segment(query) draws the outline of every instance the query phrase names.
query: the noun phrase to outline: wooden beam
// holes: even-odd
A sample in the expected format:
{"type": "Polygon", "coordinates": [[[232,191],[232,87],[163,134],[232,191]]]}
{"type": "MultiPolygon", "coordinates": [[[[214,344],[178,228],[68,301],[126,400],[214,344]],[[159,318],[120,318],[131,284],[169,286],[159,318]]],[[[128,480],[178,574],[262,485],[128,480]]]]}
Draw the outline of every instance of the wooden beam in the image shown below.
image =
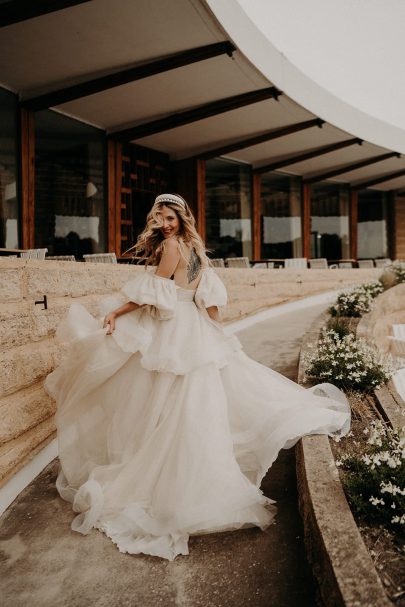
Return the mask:
{"type": "Polygon", "coordinates": [[[28,99],[22,101],[23,107],[36,111],[59,105],[77,99],[132,82],[198,62],[224,54],[231,56],[236,48],[228,41],[199,47],[181,52],[110,74],[71,86],[28,99]]]}
{"type": "Polygon", "coordinates": [[[249,105],[268,99],[277,99],[282,93],[274,87],[269,87],[260,90],[252,91],[235,96],[222,99],[212,102],[181,112],[175,113],[163,118],[111,133],[110,136],[116,140],[123,142],[138,139],[185,125],[249,105]]]}
{"type": "Polygon", "coordinates": [[[349,237],[350,239],[350,257],[353,259],[357,259],[358,251],[358,192],[351,190],[350,195],[349,225],[349,229],[350,233],[349,237]]]}
{"type": "Polygon", "coordinates": [[[10,0],[0,4],[0,27],[3,27],[14,24],[49,13],[61,10],[90,1],[88,0],[10,0]]]}
{"type": "Polygon", "coordinates": [[[34,223],[35,218],[34,216],[35,210],[34,206],[35,194],[35,129],[34,114],[23,109],[20,112],[20,130],[21,176],[21,218],[22,228],[21,232],[22,238],[22,248],[34,248],[35,244],[34,223]]]}
{"type": "Polygon", "coordinates": [[[302,243],[303,257],[310,258],[311,254],[311,233],[311,185],[304,183],[302,185],[302,243]]]}
{"type": "Polygon", "coordinates": [[[396,194],[399,194],[394,190],[389,192],[387,204],[387,225],[388,247],[388,257],[391,259],[398,259],[397,250],[398,232],[397,228],[396,213],[396,194]]]}
{"type": "Polygon", "coordinates": [[[273,162],[254,169],[254,173],[263,173],[278,169],[313,158],[345,148],[356,144],[361,145],[363,141],[358,138],[354,138],[321,147],[314,150],[294,155],[282,160],[273,162]]]}
{"type": "Polygon", "coordinates": [[[261,175],[255,174],[253,175],[252,192],[252,215],[253,237],[253,259],[262,259],[261,244],[261,175]]]}
{"type": "Polygon", "coordinates": [[[108,198],[108,208],[107,219],[108,223],[107,227],[108,241],[108,252],[116,252],[116,231],[115,227],[116,223],[116,190],[117,186],[116,179],[116,142],[109,140],[107,142],[107,176],[108,198]]]}
{"type": "Polygon", "coordinates": [[[336,176],[380,162],[395,157],[399,158],[402,156],[396,152],[391,152],[385,154],[355,162],[345,166],[321,173],[309,178],[303,180],[306,182],[311,184],[331,178],[336,176]]]}
{"type": "Polygon", "coordinates": [[[117,257],[121,256],[121,202],[122,172],[122,145],[116,142],[115,153],[115,250],[117,257]]]}
{"type": "Polygon", "coordinates": [[[372,186],[378,184],[403,176],[405,176],[405,169],[401,169],[403,170],[398,171],[366,181],[353,185],[352,188],[354,190],[359,190],[367,188],[372,186]]]}
{"type": "Polygon", "coordinates": [[[215,148],[198,155],[198,158],[204,159],[206,160],[228,154],[232,152],[250,147],[304,130],[315,127],[322,127],[324,121],[318,118],[306,121],[271,130],[248,138],[242,139],[230,144],[215,148]]]}
{"type": "Polygon", "coordinates": [[[196,170],[197,182],[197,229],[204,242],[206,238],[206,203],[205,205],[206,197],[206,164],[204,160],[197,160],[196,170]]]}

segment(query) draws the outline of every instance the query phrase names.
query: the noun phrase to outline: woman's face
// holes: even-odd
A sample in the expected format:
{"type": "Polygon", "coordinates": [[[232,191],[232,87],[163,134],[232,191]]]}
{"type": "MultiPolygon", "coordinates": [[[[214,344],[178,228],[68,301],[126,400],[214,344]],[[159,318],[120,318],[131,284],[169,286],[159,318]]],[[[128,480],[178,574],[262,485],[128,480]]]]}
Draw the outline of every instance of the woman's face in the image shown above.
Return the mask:
{"type": "Polygon", "coordinates": [[[180,229],[180,221],[178,216],[176,212],[169,207],[163,206],[159,214],[162,224],[161,231],[165,239],[170,237],[178,233],[180,229]]]}

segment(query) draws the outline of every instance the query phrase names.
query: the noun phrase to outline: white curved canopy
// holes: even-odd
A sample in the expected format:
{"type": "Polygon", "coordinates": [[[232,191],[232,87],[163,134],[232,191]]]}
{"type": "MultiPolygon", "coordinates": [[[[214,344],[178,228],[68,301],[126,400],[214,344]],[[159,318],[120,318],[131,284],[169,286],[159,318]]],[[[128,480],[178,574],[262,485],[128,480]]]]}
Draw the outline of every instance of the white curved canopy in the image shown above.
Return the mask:
{"type": "MultiPolygon", "coordinates": [[[[173,160],[182,159],[279,129],[319,118],[327,121],[321,129],[316,126],[246,147],[235,146],[229,156],[257,168],[284,161],[283,171],[307,178],[381,156],[390,151],[405,153],[405,131],[357,109],[333,95],[305,75],[272,44],[243,8],[242,3],[253,11],[257,0],[146,0],[93,0],[0,28],[0,76],[2,85],[16,92],[24,100],[55,91],[135,66],[169,57],[175,53],[230,40],[237,48],[232,59],[224,54],[60,103],[53,107],[57,111],[106,130],[109,134],[196,109],[198,114],[200,106],[247,93],[251,94],[274,85],[284,92],[278,99],[268,99],[205,117],[181,126],[173,126],[128,140],[168,153],[173,160]],[[286,162],[298,154],[308,153],[356,137],[363,139],[363,144],[342,148],[294,163],[286,162]]],[[[405,188],[405,157],[392,157],[367,166],[358,167],[335,176],[333,180],[356,185],[400,171],[404,174],[372,186],[382,190],[405,188]]]]}

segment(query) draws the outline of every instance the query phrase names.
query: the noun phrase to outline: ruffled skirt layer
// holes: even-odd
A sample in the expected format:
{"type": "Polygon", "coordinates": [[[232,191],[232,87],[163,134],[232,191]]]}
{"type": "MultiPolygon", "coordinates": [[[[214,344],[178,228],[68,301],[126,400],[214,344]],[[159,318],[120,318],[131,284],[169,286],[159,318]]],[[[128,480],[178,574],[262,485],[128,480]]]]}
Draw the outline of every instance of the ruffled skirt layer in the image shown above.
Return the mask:
{"type": "Polygon", "coordinates": [[[80,306],[74,306],[59,331],[60,338],[76,337],[64,361],[46,380],[46,389],[58,402],[57,422],[61,468],[57,484],[61,497],[72,502],[74,511],[78,513],[72,524],[74,530],[85,534],[93,527],[103,530],[123,552],[152,554],[172,560],[178,554],[187,554],[188,535],[240,528],[245,525],[268,526],[274,516],[274,505],[260,490],[260,482],[282,447],[291,447],[303,434],[347,432],[350,422],[348,403],[333,386],[324,385],[311,392],[247,357],[241,350],[237,339],[228,337],[200,313],[191,301],[180,302],[177,317],[164,321],[156,320],[144,309],[119,318],[114,336],[106,336],[101,324],[80,306]]]}

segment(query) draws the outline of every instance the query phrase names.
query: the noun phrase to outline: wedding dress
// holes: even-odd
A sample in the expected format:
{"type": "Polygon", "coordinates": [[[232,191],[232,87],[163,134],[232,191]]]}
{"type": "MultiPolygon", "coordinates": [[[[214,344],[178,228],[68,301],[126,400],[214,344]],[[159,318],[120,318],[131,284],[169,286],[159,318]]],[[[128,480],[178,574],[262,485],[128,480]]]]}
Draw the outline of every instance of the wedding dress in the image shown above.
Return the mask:
{"type": "Polygon", "coordinates": [[[302,435],[315,433],[346,434],[350,424],[350,410],[344,395],[333,386],[326,384],[308,390],[246,356],[236,336],[229,336],[206,312],[207,307],[226,304],[226,289],[213,269],[203,269],[197,290],[180,289],[173,280],[156,276],[153,271],[140,271],[123,287],[120,295],[100,301],[100,318],[94,318],[81,304],[73,304],[57,332],[57,338],[70,343],[63,361],[46,379],[45,389],[57,402],[56,420],[59,444],[60,470],[56,485],[62,498],[71,502],[76,515],[71,528],[86,535],[94,526],[109,536],[122,552],[156,555],[171,560],[179,554],[188,554],[188,535],[241,528],[249,524],[265,529],[274,517],[274,502],[261,493],[260,483],[281,448],[290,448],[302,435]],[[101,317],[129,300],[144,306],[117,318],[115,331],[108,337],[101,317]]]}

